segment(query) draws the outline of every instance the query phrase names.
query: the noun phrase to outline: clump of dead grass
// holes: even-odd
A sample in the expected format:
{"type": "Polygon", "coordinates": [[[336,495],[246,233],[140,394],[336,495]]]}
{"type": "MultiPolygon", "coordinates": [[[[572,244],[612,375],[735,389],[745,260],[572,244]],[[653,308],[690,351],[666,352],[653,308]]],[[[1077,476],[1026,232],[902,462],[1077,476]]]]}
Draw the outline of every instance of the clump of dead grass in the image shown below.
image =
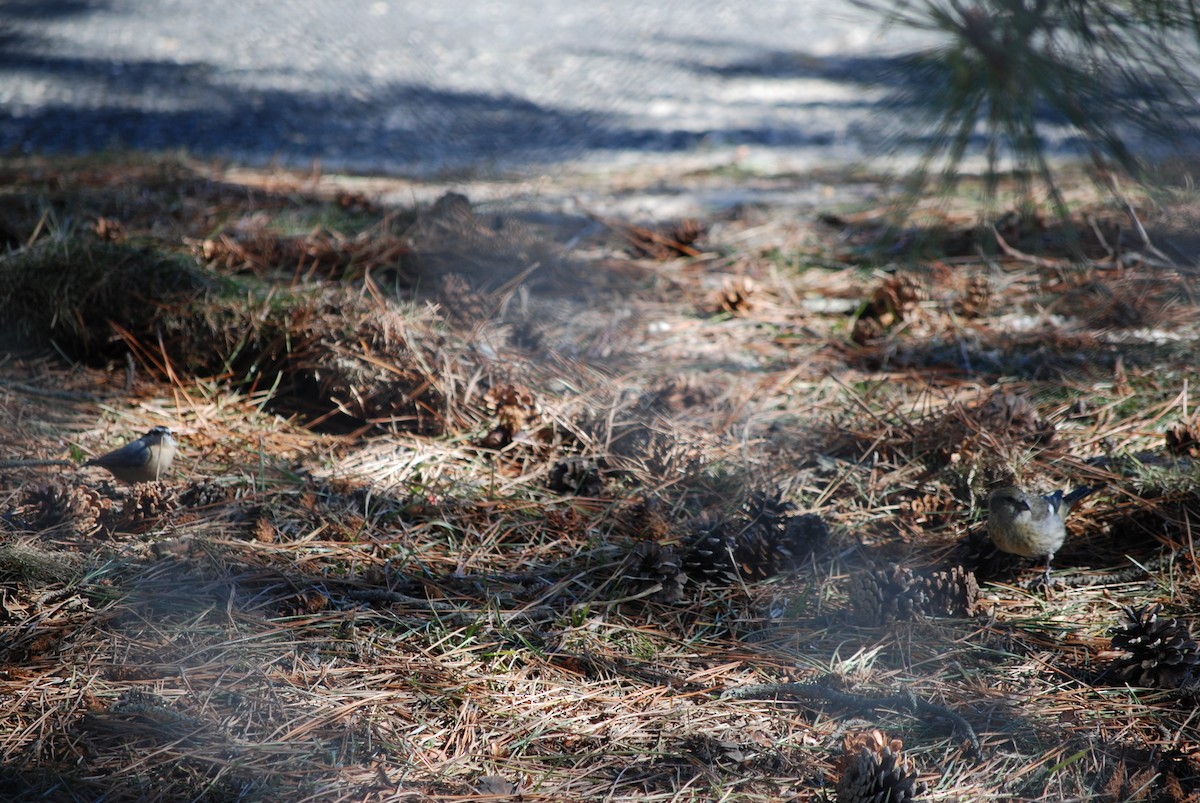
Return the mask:
{"type": "Polygon", "coordinates": [[[410,251],[407,239],[391,230],[386,219],[372,227],[351,236],[319,225],[304,235],[285,235],[267,226],[266,221],[252,218],[245,226],[190,243],[196,255],[208,265],[228,274],[249,274],[265,278],[278,278],[290,269],[292,283],[304,283],[316,280],[353,281],[369,275],[376,281],[411,286],[415,279],[405,273],[404,263],[410,251]]]}
{"type": "Polygon", "coordinates": [[[238,288],[207,273],[186,258],[86,240],[44,241],[0,260],[0,292],[6,293],[4,318],[12,323],[17,336],[25,342],[56,343],[65,353],[92,363],[131,353],[151,374],[170,382],[181,374],[219,377],[249,394],[270,388],[275,403],[286,412],[301,413],[318,422],[339,416],[366,425],[424,430],[445,427],[445,409],[432,373],[438,359],[427,317],[423,333],[418,312],[407,316],[398,308],[338,287],[317,287],[281,293],[238,288]]]}
{"type": "Polygon", "coordinates": [[[129,344],[153,371],[167,377],[176,371],[220,378],[249,395],[269,390],[271,402],[284,412],[301,414],[316,424],[338,419],[354,425],[436,432],[448,425],[444,392],[458,374],[437,348],[438,338],[428,317],[338,287],[320,287],[279,297],[213,298],[203,304],[173,311],[159,322],[166,351],[165,359],[156,352],[153,341],[130,337],[129,344]]]}

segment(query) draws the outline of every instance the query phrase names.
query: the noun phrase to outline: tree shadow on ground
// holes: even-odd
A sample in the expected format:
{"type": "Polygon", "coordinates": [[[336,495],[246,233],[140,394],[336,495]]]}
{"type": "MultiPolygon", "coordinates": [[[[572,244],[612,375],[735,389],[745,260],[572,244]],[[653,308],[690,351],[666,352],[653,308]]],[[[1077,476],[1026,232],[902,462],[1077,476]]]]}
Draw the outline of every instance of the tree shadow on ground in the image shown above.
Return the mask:
{"type": "MultiPolygon", "coordinates": [[[[413,83],[395,83],[346,91],[256,89],[237,83],[239,79],[217,62],[95,58],[55,55],[46,44],[5,21],[35,18],[48,12],[27,3],[0,11],[0,27],[11,35],[0,47],[0,76],[31,76],[84,88],[59,101],[0,109],[0,148],[26,152],[77,153],[109,149],[160,150],[184,149],[199,156],[220,156],[260,164],[274,160],[300,166],[319,159],[358,171],[403,171],[429,175],[481,167],[518,168],[572,160],[593,151],[657,153],[689,152],[715,142],[764,147],[829,147],[840,137],[830,132],[751,117],[746,124],[699,128],[685,124],[650,126],[609,110],[584,106],[568,108],[536,103],[516,95],[451,91],[413,83]]],[[[720,65],[686,64],[682,67],[730,81],[757,75],[784,80],[818,76],[856,89],[865,75],[886,73],[894,67],[893,58],[815,60],[803,54],[772,51],[758,58],[720,65]]],[[[874,102],[847,94],[845,99],[781,102],[768,109],[869,111],[874,102]]],[[[83,14],[103,6],[81,2],[56,4],[57,14],[83,14]]],[[[855,134],[867,141],[878,134],[865,129],[855,134]]]]}

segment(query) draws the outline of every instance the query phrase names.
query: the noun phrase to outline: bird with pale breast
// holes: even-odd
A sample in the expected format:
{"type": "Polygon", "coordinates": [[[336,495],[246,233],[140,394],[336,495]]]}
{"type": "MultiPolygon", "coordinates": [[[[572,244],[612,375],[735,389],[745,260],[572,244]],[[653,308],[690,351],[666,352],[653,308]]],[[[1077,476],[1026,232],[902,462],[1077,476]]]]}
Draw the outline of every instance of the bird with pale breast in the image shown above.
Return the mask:
{"type": "Polygon", "coordinates": [[[117,479],[130,484],[155,481],[164,476],[176,453],[177,443],[168,427],[156,426],[141,437],[119,448],[84,462],[84,466],[98,466],[106,469],[117,479]]]}
{"type": "Polygon", "coordinates": [[[1088,487],[1079,488],[1065,495],[1061,490],[1047,495],[1030,494],[1019,488],[1010,486],[997,489],[989,496],[987,530],[996,547],[1005,552],[1025,557],[1046,559],[1045,580],[1048,587],[1050,580],[1050,567],[1054,554],[1060,549],[1066,538],[1065,518],[1074,504],[1096,489],[1088,487]]]}

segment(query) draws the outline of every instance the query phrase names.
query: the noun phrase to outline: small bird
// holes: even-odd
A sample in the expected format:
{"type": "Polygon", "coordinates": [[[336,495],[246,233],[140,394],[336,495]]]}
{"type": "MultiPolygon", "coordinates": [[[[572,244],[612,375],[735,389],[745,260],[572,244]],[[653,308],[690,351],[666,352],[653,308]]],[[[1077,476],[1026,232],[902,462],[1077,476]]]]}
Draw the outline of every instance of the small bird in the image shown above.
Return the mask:
{"type": "Polygon", "coordinates": [[[1048,587],[1050,580],[1050,567],[1052,559],[1066,538],[1064,519],[1074,504],[1096,489],[1089,487],[1082,487],[1064,495],[1061,490],[1048,495],[1031,495],[1016,487],[1002,487],[989,496],[987,530],[994,544],[1002,551],[1030,558],[1046,557],[1045,581],[1048,587]]]}
{"type": "Polygon", "coordinates": [[[154,481],[164,476],[176,453],[177,443],[168,427],[156,426],[141,437],[117,449],[89,460],[83,465],[88,466],[99,466],[108,470],[119,480],[131,484],[154,481]]]}

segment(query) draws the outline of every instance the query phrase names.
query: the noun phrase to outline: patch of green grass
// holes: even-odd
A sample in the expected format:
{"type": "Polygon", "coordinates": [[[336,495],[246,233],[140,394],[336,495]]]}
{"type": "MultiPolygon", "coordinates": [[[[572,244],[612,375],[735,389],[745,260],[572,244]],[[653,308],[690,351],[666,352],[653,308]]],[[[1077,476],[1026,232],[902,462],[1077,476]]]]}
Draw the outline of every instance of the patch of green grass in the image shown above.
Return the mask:
{"type": "Polygon", "coordinates": [[[164,307],[198,298],[215,285],[215,281],[188,256],[77,237],[64,236],[46,239],[0,258],[0,327],[19,343],[44,346],[52,342],[77,358],[108,353],[115,325],[130,332],[148,329],[164,307]]]}

